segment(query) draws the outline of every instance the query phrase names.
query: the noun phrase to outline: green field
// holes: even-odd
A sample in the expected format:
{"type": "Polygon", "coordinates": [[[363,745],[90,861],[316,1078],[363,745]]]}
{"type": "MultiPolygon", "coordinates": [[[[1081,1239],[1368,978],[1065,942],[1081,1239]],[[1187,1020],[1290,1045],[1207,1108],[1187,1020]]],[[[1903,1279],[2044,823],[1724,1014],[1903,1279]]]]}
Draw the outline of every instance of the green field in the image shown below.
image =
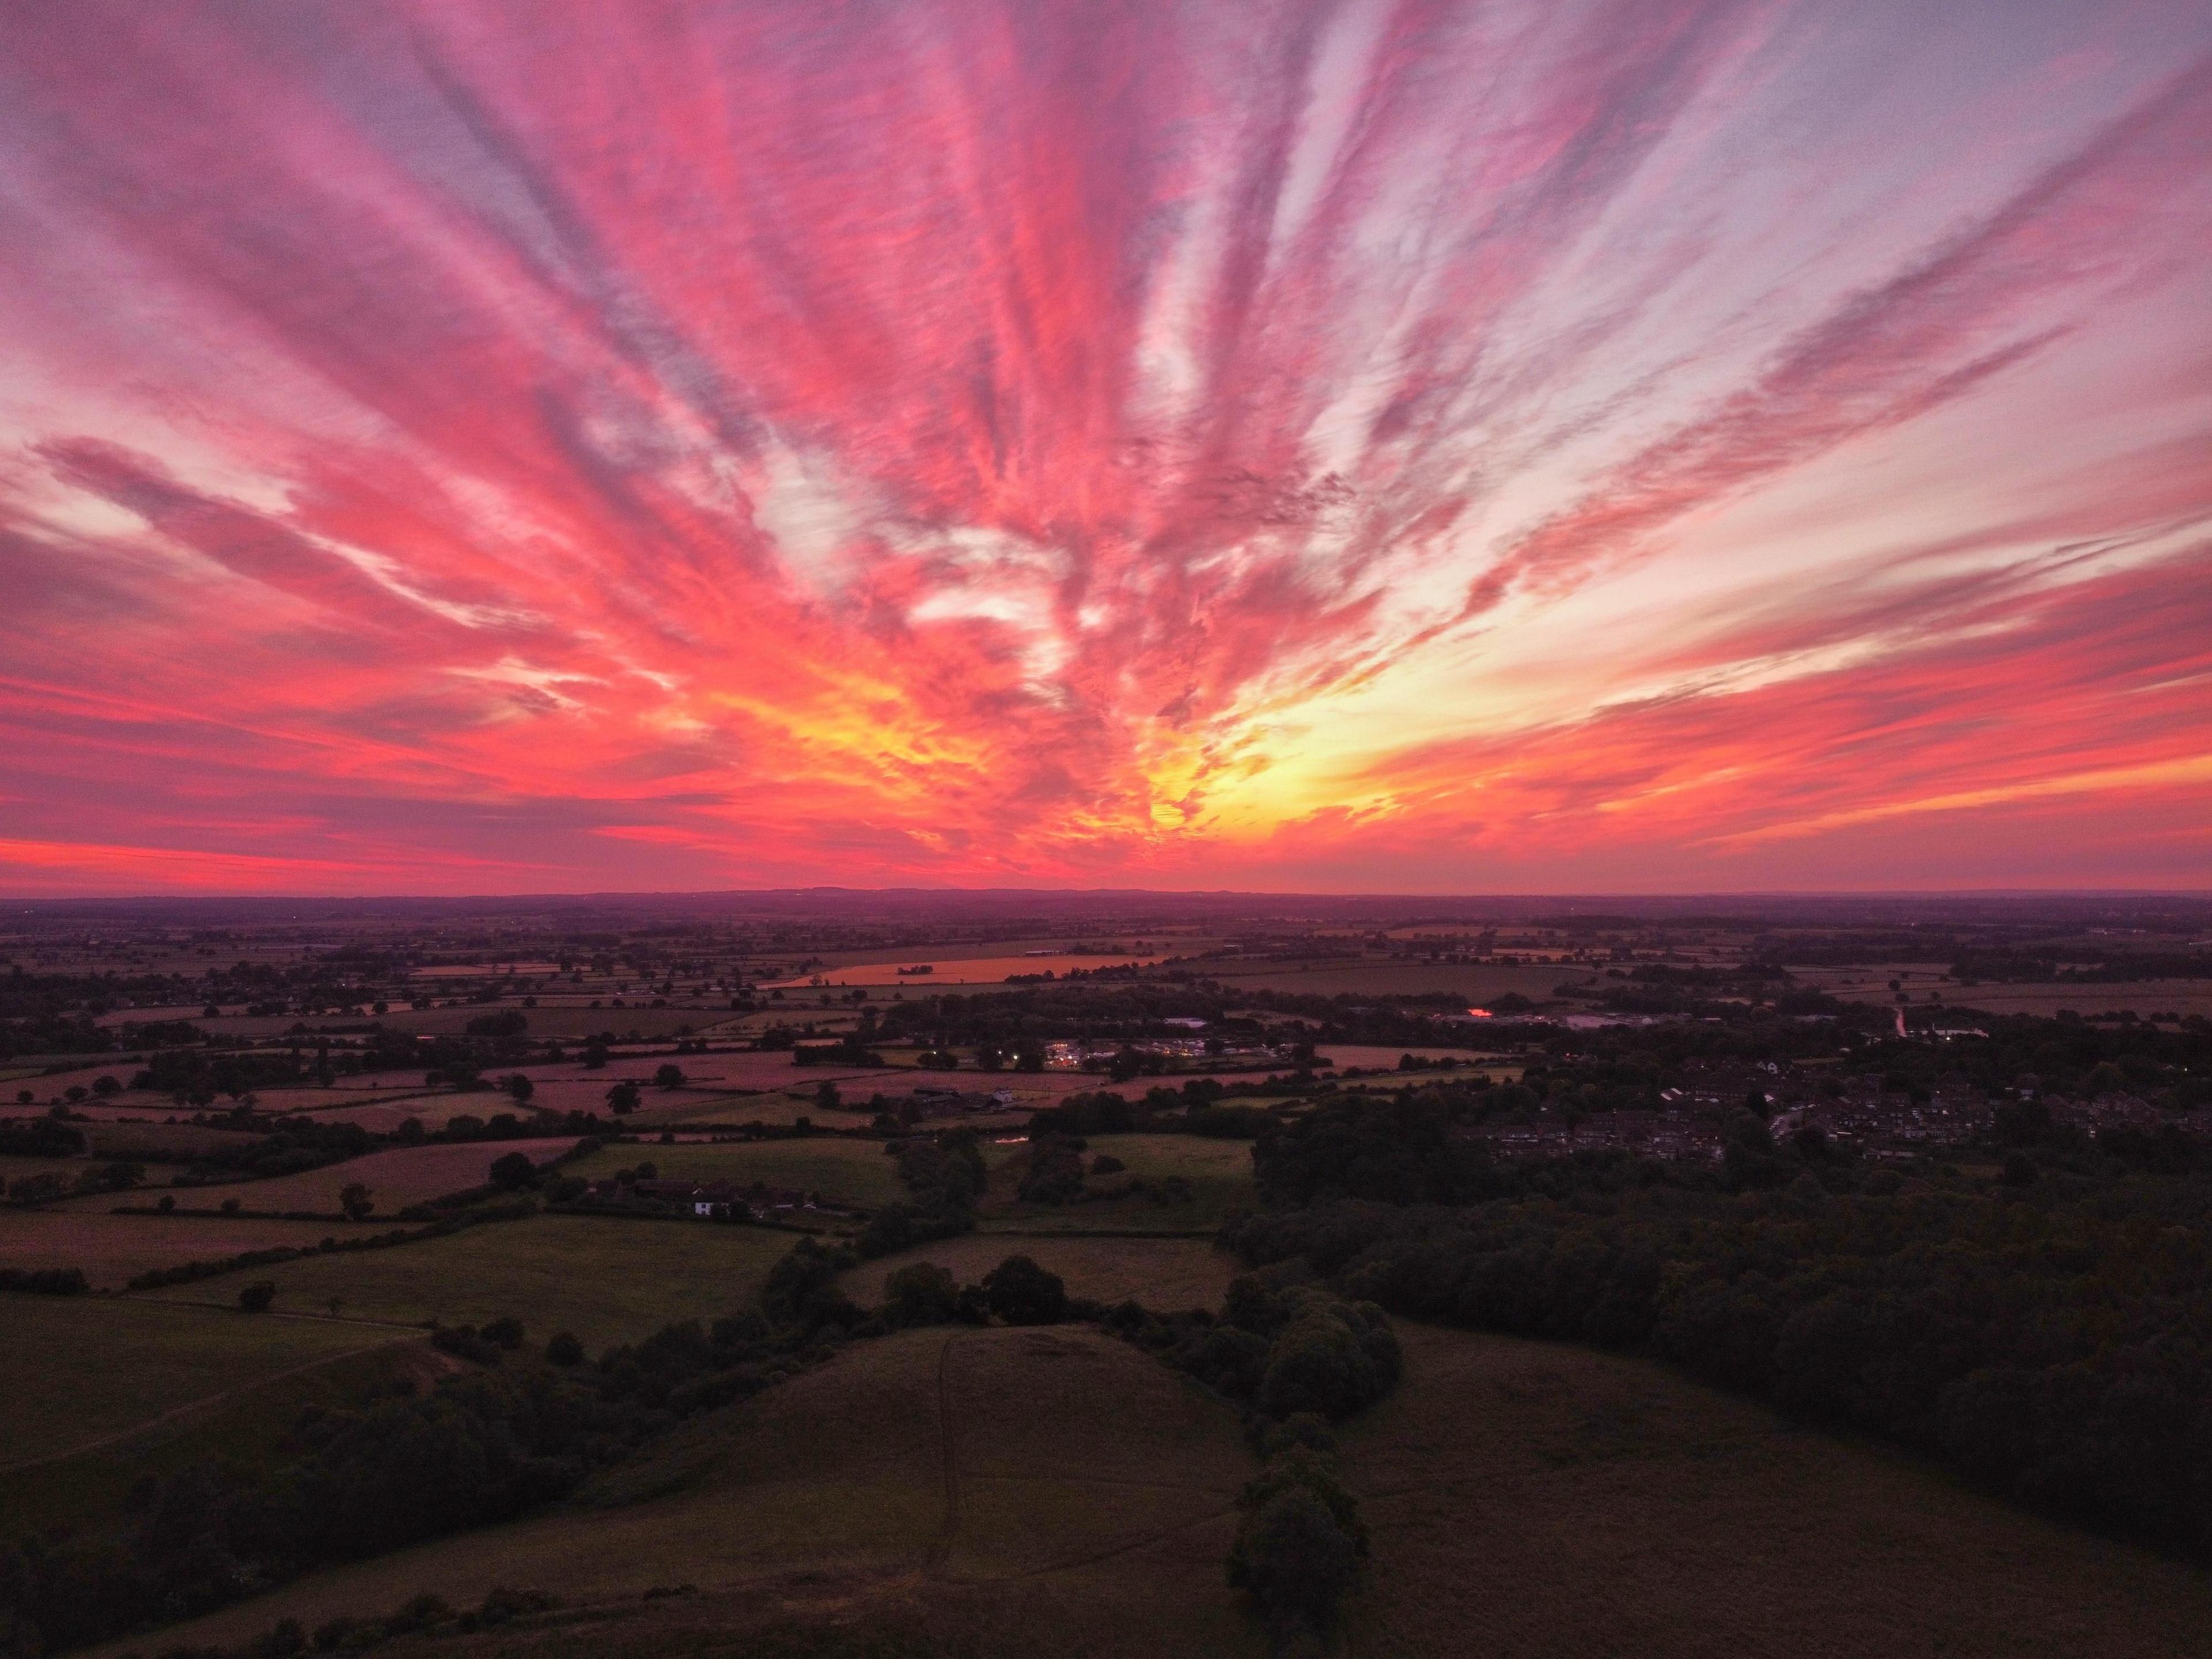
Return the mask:
{"type": "MultiPolygon", "coordinates": [[[[307,1258],[256,1272],[278,1285],[277,1309],[321,1310],[337,1296],[346,1316],[414,1322],[477,1323],[509,1315],[520,1318],[536,1340],[565,1327],[592,1348],[641,1337],[675,1320],[716,1317],[750,1303],[768,1267],[796,1243],[793,1234],[695,1222],[542,1215],[527,1220],[484,1224],[445,1237],[390,1249],[307,1258]]],[[[235,1297],[235,1278],[149,1293],[173,1302],[235,1297]]]]}
{"type": "Polygon", "coordinates": [[[1537,1001],[1549,1000],[1558,985],[1600,980],[1601,971],[1571,963],[1516,965],[1461,965],[1403,961],[1346,961],[1289,963],[1208,965],[1207,975],[1228,989],[1266,989],[1300,995],[1389,995],[1445,992],[1465,996],[1473,1004],[1511,992],[1537,1001]]]}
{"type": "Polygon", "coordinates": [[[662,1179],[754,1181],[816,1193],[867,1209],[902,1200],[907,1193],[897,1179],[895,1160],[885,1154],[882,1141],[823,1138],[747,1142],[614,1145],[564,1167],[564,1171],[597,1181],[645,1161],[653,1164],[662,1179]]]}
{"type": "Polygon", "coordinates": [[[0,1468],[60,1455],[137,1427],[166,1413],[337,1355],[392,1341],[406,1334],[351,1322],[255,1317],[234,1311],[167,1305],[146,1298],[9,1297],[0,1302],[8,1338],[0,1346],[0,1398],[6,1399],[9,1434],[0,1468]]]}
{"type": "Polygon", "coordinates": [[[337,1215],[341,1190],[356,1182],[369,1188],[377,1216],[389,1216],[405,1206],[484,1185],[493,1161],[518,1151],[541,1164],[569,1151],[577,1142],[569,1138],[434,1145],[385,1151],[295,1175],[179,1194],[179,1202],[204,1206],[235,1196],[248,1208],[274,1210],[317,1210],[337,1215]]]}
{"type": "MultiPolygon", "coordinates": [[[[790,1608],[830,1602],[840,1617],[921,1603],[916,1624],[964,1602],[988,1607],[987,1652],[1256,1658],[1264,1648],[1236,1610],[1218,1565],[1233,1528],[1233,1498],[1252,1468],[1233,1413],[1135,1350],[1088,1329],[918,1331],[849,1346],[823,1368],[747,1403],[688,1425],[641,1464],[618,1469],[570,1510],[316,1575],[273,1594],[104,1653],[184,1643],[235,1642],[289,1616],[311,1627],[337,1614],[380,1613],[422,1590],[470,1603],[494,1585],[548,1589],[615,1614],[614,1623],[544,1633],[549,1655],[697,1650],[671,1633],[691,1620],[710,1624],[719,1651],[736,1653],[731,1632],[790,1608]],[[679,1583],[698,1586],[706,1595],[662,1608],[637,1602],[641,1590],[679,1583]],[[590,1504],[633,1494],[654,1495],[617,1508],[590,1504]]],[[[507,1635],[502,1651],[538,1652],[527,1638],[507,1635]]]]}
{"type": "Polygon", "coordinates": [[[1345,1435],[1348,1468],[1374,1533],[1375,1574],[1352,1616],[1361,1656],[1423,1656],[1468,1650],[1546,1659],[1617,1653],[1672,1659],[1722,1654],[1933,1659],[1937,1656],[2133,1659],[2200,1652],[2212,1611],[2212,1574],[2059,1526],[1982,1497],[1910,1462],[1792,1425],[1760,1407],[1705,1389],[1653,1364],[1559,1346],[1401,1325],[1408,1361],[1406,1382],[1345,1435]]]}
{"type": "Polygon", "coordinates": [[[1249,1142],[1168,1133],[1090,1136],[1085,1163],[1107,1153],[1127,1165],[1126,1173],[1088,1177],[1086,1187],[1103,1196],[1057,1206],[1021,1202],[1017,1193],[1028,1156],[1025,1144],[990,1146],[986,1156],[993,1169],[989,1186],[977,1211],[982,1230],[1054,1231],[1108,1229],[1151,1232],[1212,1232],[1231,1211],[1255,1206],[1249,1142]],[[1126,1190],[1139,1178],[1156,1186],[1173,1176],[1189,1183],[1191,1202],[1167,1205],[1126,1190]]]}
{"type": "Polygon", "coordinates": [[[92,1208],[60,1207],[0,1211],[0,1263],[20,1268],[82,1267],[94,1289],[119,1287],[142,1272],[198,1261],[217,1261],[246,1251],[281,1247],[313,1248],[346,1224],[245,1219],[220,1217],[116,1216],[106,1212],[110,1205],[151,1203],[155,1195],[142,1192],[90,1200],[92,1208]]]}

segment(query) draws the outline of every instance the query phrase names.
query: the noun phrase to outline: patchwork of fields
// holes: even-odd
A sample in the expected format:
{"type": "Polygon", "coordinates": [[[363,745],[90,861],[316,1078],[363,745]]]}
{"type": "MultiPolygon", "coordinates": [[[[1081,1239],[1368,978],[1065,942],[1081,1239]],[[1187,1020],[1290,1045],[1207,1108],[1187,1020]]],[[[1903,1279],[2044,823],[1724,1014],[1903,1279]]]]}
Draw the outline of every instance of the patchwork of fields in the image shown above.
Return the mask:
{"type": "MultiPolygon", "coordinates": [[[[717,1318],[750,1304],[769,1267],[796,1242],[792,1235],[769,1230],[681,1221],[653,1221],[571,1216],[541,1216],[521,1221],[493,1224],[393,1249],[309,1257],[256,1271],[252,1276],[276,1283],[277,1310],[320,1311],[336,1297],[345,1316],[416,1323],[479,1323],[506,1316],[519,1317],[537,1340],[566,1328],[592,1347],[640,1338],[675,1320],[717,1318]]],[[[234,1298],[237,1279],[226,1279],[150,1292],[158,1300],[185,1302],[234,1298]]]]}

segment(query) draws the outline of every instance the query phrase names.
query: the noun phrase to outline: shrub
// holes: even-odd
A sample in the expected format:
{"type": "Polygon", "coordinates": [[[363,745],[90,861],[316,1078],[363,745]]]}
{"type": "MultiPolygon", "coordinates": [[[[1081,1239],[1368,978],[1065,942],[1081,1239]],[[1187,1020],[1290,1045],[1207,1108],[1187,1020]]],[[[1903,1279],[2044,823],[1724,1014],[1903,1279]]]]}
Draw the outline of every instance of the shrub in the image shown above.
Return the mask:
{"type": "Polygon", "coordinates": [[[1068,1304],[1064,1281],[1024,1255],[1008,1257],[981,1280],[988,1310],[1010,1325],[1026,1326],[1057,1323],[1067,1316],[1068,1304]]]}
{"type": "Polygon", "coordinates": [[[242,1287],[239,1292],[238,1304],[242,1310],[252,1313],[265,1312],[273,1304],[277,1288],[273,1281],[256,1281],[242,1287]]]}
{"type": "Polygon", "coordinates": [[[584,1361],[585,1354],[581,1343],[573,1333],[563,1330],[556,1333],[547,1340],[544,1355],[550,1363],[562,1366],[574,1366],[584,1361]]]}
{"type": "Polygon", "coordinates": [[[916,1262],[896,1271],[886,1282],[885,1318],[892,1324],[906,1328],[950,1323],[957,1315],[960,1291],[951,1273],[930,1262],[916,1262]]]}
{"type": "Polygon", "coordinates": [[[1358,1515],[1356,1502],[1324,1460],[1294,1449],[1248,1484],[1238,1501],[1241,1520],[1226,1565],[1229,1584],[1249,1594],[1255,1609],[1280,1638],[1308,1632],[1318,1638],[1330,1629],[1369,1550],[1368,1532],[1358,1515]]]}

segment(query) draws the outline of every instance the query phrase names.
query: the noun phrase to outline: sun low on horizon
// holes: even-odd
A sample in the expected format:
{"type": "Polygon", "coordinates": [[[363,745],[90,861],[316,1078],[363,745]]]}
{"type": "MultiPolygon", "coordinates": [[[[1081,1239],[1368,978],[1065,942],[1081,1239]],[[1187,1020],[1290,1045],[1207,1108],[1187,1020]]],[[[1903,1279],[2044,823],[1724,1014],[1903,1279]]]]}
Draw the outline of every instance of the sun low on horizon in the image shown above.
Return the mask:
{"type": "Polygon", "coordinates": [[[899,3],[0,3],[0,895],[553,892],[820,884],[1456,892],[2212,886],[2212,12],[2200,4],[1380,3],[899,0],[899,3]]]}

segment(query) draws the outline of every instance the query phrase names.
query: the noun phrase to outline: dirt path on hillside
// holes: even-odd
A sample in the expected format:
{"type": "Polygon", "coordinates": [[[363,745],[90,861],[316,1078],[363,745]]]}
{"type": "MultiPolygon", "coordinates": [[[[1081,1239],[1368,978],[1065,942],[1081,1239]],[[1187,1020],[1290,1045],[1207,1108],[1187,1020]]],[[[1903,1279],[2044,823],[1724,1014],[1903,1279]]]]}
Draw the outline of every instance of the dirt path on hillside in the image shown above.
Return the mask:
{"type": "Polygon", "coordinates": [[[949,1370],[951,1354],[958,1339],[957,1334],[948,1335],[940,1352],[937,1372],[937,1393],[939,1414],[942,1474],[946,1511],[938,1536],[929,1553],[927,1566],[933,1571],[940,1570],[950,1554],[960,1524],[959,1486],[954,1416],[950,1395],[949,1370]]]}

